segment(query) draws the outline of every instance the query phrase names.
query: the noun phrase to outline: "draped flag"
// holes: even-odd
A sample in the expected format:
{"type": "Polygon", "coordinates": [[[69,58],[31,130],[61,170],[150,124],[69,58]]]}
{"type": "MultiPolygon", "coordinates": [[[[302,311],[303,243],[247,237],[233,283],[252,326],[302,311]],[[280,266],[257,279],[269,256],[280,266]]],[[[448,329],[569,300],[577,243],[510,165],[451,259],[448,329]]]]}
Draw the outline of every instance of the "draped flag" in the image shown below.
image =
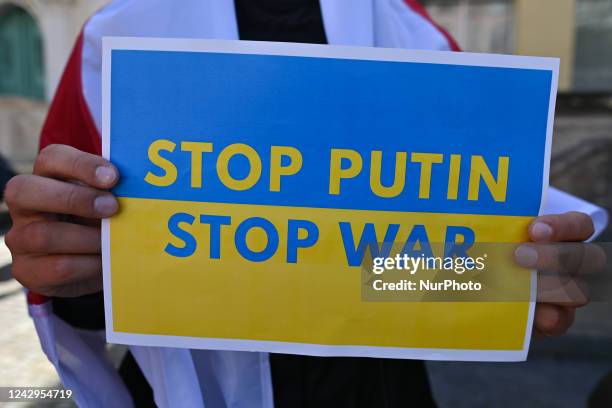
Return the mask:
{"type": "Polygon", "coordinates": [[[516,243],[525,241],[528,223],[540,213],[547,180],[558,66],[556,59],[365,48],[223,41],[120,38],[108,38],[103,46],[103,155],[118,166],[123,179],[113,192],[120,198],[121,214],[104,223],[104,270],[108,341],[132,344],[327,355],[486,360],[524,360],[529,342],[533,309],[533,275],[517,271],[507,258],[485,269],[487,253],[471,260],[482,276],[499,275],[502,286],[510,286],[523,297],[494,299],[478,295],[492,289],[469,273],[440,281],[442,266],[412,272],[420,299],[370,299],[367,294],[396,290],[400,282],[368,281],[362,272],[380,259],[405,256],[423,263],[435,258],[465,269],[467,250],[479,243],[516,243]],[[428,292],[445,290],[448,279],[455,292],[471,292],[469,299],[428,300],[428,292]]]}

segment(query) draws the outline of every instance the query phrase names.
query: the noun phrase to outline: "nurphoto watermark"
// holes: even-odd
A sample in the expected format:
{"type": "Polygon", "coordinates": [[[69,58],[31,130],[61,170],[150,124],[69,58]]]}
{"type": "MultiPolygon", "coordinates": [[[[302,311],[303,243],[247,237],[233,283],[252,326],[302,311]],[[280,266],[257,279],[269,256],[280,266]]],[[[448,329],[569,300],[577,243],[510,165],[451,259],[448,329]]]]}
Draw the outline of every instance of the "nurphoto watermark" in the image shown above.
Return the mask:
{"type": "Polygon", "coordinates": [[[429,244],[426,248],[406,250],[406,246],[383,243],[367,249],[361,269],[362,299],[366,301],[457,301],[512,302],[537,301],[576,304],[596,301],[609,302],[612,297],[612,243],[477,243],[459,248],[450,248],[445,244],[429,244]]]}

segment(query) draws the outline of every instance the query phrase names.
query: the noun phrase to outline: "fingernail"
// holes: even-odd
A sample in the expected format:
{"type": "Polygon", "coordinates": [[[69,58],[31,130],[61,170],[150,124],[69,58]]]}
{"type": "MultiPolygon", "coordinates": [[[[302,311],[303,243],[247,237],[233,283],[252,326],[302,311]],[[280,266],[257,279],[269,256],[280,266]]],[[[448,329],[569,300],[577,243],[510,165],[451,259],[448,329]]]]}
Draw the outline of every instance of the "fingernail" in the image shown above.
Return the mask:
{"type": "Polygon", "coordinates": [[[542,241],[547,240],[551,238],[553,234],[553,230],[551,226],[545,223],[541,222],[537,222],[531,226],[531,231],[533,240],[542,241]]]}
{"type": "Polygon", "coordinates": [[[98,182],[103,185],[110,185],[114,181],[116,177],[116,173],[114,169],[108,166],[99,166],[95,172],[95,176],[98,182]]]}
{"type": "Polygon", "coordinates": [[[538,255],[537,251],[533,248],[529,246],[525,245],[520,245],[515,251],[515,259],[518,264],[523,267],[528,268],[532,268],[536,266],[538,259],[538,255]]]}
{"type": "Polygon", "coordinates": [[[105,217],[111,216],[113,214],[117,211],[118,207],[117,201],[113,196],[109,195],[103,195],[96,198],[94,202],[94,206],[95,210],[100,216],[105,217]]]}

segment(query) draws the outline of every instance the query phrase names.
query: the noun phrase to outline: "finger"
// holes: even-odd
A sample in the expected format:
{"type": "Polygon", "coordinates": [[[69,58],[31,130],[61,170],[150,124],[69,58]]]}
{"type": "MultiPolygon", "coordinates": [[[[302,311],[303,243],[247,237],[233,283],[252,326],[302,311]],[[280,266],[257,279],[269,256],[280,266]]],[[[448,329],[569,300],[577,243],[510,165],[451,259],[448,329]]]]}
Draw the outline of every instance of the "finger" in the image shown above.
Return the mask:
{"type": "Polygon", "coordinates": [[[111,163],[99,156],[84,152],[67,145],[54,144],[48,146],[41,150],[36,159],[34,167],[34,174],[46,177],[80,181],[90,186],[100,189],[108,189],[114,186],[118,180],[119,174],[117,170],[111,163]]]}
{"type": "Polygon", "coordinates": [[[63,222],[43,221],[37,221],[13,228],[7,234],[5,238],[5,242],[13,254],[99,254],[101,250],[100,228],[86,226],[63,222]]]}
{"type": "Polygon", "coordinates": [[[534,318],[534,331],[547,336],[551,336],[560,335],[566,332],[572,324],[574,319],[575,309],[570,307],[565,307],[543,303],[538,303],[536,306],[534,318]]]}
{"type": "Polygon", "coordinates": [[[91,188],[34,175],[19,175],[10,180],[5,191],[5,200],[11,210],[12,214],[29,214],[33,212],[59,213],[99,219],[109,217],[118,211],[118,202],[112,194],[91,188]]]}
{"type": "Polygon", "coordinates": [[[514,253],[515,262],[520,266],[531,269],[537,269],[540,274],[558,275],[564,277],[571,277],[587,275],[592,275],[604,272],[607,260],[607,256],[604,250],[598,244],[582,243],[528,243],[518,246],[514,253]]]}
{"type": "Polygon", "coordinates": [[[101,257],[94,255],[49,255],[47,256],[18,256],[13,259],[12,272],[13,276],[23,285],[34,292],[49,296],[75,296],[100,290],[101,286],[101,276],[102,270],[101,257]]]}
{"type": "Polygon", "coordinates": [[[57,287],[53,289],[53,291],[47,294],[41,293],[46,296],[61,297],[76,297],[95,293],[103,291],[103,280],[101,275],[88,279],[73,284],[57,287]]]}
{"type": "Polygon", "coordinates": [[[568,212],[568,213],[556,215],[545,215],[537,218],[529,225],[529,233],[531,240],[535,242],[572,241],[582,241],[586,240],[593,235],[594,231],[593,221],[587,214],[576,212],[568,212]]]}

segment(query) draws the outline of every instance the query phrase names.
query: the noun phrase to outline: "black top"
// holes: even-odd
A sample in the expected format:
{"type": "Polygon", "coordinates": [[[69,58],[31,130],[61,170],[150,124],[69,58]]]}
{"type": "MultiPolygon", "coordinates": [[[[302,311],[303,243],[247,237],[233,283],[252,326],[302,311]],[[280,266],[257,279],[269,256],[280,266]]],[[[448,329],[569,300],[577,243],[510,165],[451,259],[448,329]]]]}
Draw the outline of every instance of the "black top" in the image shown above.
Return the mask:
{"type": "Polygon", "coordinates": [[[294,42],[323,44],[327,43],[326,35],[324,29],[319,0],[235,0],[235,6],[240,39],[245,40],[294,42]]]}
{"type": "MultiPolygon", "coordinates": [[[[384,408],[407,407],[434,407],[425,367],[421,361],[366,358],[329,357],[325,358],[293,355],[271,354],[270,359],[274,397],[276,408],[336,407],[361,407],[384,408]]],[[[235,0],[235,5],[240,39],[249,40],[314,43],[327,44],[319,1],[315,0],[235,0]]],[[[54,312],[74,326],[88,329],[103,328],[103,307],[101,293],[72,299],[54,299],[54,312]]],[[[153,404],[151,391],[130,354],[122,363],[120,372],[134,399],[136,406],[149,406],[153,404]]]]}

